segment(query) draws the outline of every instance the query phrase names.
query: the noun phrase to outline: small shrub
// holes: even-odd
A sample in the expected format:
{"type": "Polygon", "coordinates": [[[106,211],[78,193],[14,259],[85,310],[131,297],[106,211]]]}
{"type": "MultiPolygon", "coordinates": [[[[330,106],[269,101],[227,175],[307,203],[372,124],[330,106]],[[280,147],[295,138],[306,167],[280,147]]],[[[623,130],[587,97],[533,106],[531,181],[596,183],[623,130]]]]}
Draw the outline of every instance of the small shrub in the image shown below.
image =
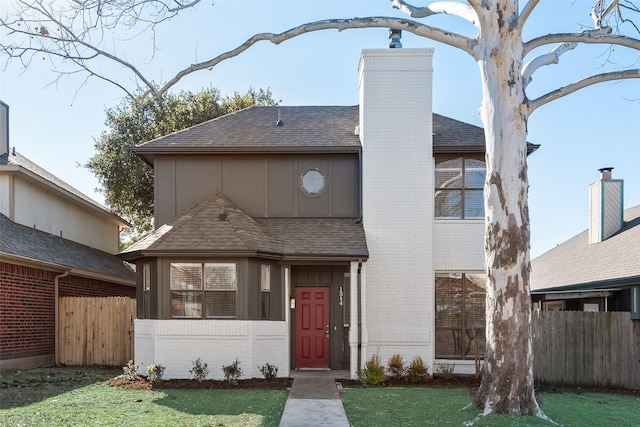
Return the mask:
{"type": "Polygon", "coordinates": [[[155,382],[161,380],[165,369],[165,366],[153,364],[147,367],[148,379],[151,382],[155,382]]]}
{"type": "Polygon", "coordinates": [[[129,360],[129,362],[123,368],[123,373],[124,377],[128,380],[135,380],[137,377],[138,370],[139,366],[134,364],[133,360],[129,360]]]}
{"type": "Polygon", "coordinates": [[[266,365],[260,366],[258,367],[263,376],[266,381],[271,381],[277,378],[278,368],[275,366],[268,363],[264,364],[266,365]]]}
{"type": "Polygon", "coordinates": [[[405,377],[406,373],[406,369],[404,361],[402,355],[398,354],[394,354],[388,361],[387,372],[389,372],[391,378],[396,379],[401,379],[405,377]]]}
{"type": "Polygon", "coordinates": [[[365,362],[365,366],[364,369],[358,371],[357,374],[362,385],[366,386],[371,385],[376,385],[384,382],[386,379],[384,371],[384,368],[381,363],[380,356],[375,353],[369,360],[365,362]]]}
{"type": "Polygon", "coordinates": [[[191,375],[195,379],[200,382],[204,381],[209,373],[208,364],[202,361],[200,357],[193,362],[193,368],[189,371],[191,375]]]}
{"type": "Polygon", "coordinates": [[[238,383],[238,379],[242,376],[242,370],[239,366],[240,362],[237,358],[231,365],[223,366],[222,369],[225,377],[225,381],[229,384],[234,384],[234,385],[238,383]]]}
{"type": "Polygon", "coordinates": [[[423,360],[420,356],[416,356],[409,365],[407,369],[407,377],[409,382],[414,384],[419,383],[425,382],[428,378],[428,369],[423,360]]]}
{"type": "Polygon", "coordinates": [[[443,363],[438,366],[437,370],[438,376],[448,380],[452,378],[454,375],[455,368],[455,364],[453,363],[443,363]]]}

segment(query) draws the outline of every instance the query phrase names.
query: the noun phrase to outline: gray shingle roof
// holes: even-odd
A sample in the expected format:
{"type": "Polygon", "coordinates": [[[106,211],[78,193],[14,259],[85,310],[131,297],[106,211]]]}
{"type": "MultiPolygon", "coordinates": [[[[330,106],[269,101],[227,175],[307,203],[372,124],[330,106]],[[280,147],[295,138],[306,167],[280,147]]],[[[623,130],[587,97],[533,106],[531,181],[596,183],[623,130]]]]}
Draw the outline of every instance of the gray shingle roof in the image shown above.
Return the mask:
{"type": "MultiPolygon", "coordinates": [[[[359,106],[256,106],[226,115],[165,136],[138,146],[133,150],[149,160],[156,153],[169,153],[243,151],[256,152],[294,150],[360,150],[361,144],[354,130],[359,123],[359,106]],[[283,126],[276,125],[279,116],[283,126]]],[[[433,118],[433,143],[435,151],[456,152],[463,150],[485,151],[484,132],[482,128],[434,113],[433,118]]]]}
{"type": "Polygon", "coordinates": [[[135,272],[114,255],[59,237],[34,229],[17,224],[5,216],[0,214],[0,253],[59,265],[63,267],[79,269],[127,280],[135,280],[135,272]]]}
{"type": "Polygon", "coordinates": [[[255,219],[250,217],[221,194],[215,193],[175,220],[160,227],[152,233],[125,250],[119,255],[126,259],[135,259],[145,254],[162,253],[201,254],[223,256],[236,256],[265,255],[278,257],[340,257],[352,259],[367,256],[365,235],[361,224],[355,224],[352,218],[283,218],[255,219]],[[226,215],[225,220],[219,220],[222,213],[226,215]]]}
{"type": "Polygon", "coordinates": [[[257,218],[256,221],[266,232],[284,242],[284,251],[285,257],[312,256],[346,256],[367,258],[368,254],[364,229],[361,223],[356,223],[354,218],[257,218]]]}
{"type": "Polygon", "coordinates": [[[602,242],[588,245],[588,229],[532,260],[531,283],[531,288],[536,291],[553,287],[557,290],[570,289],[585,289],[606,288],[635,283],[640,285],[640,205],[625,210],[623,227],[619,232],[602,242]]]}
{"type": "Polygon", "coordinates": [[[225,197],[215,192],[184,214],[171,222],[160,227],[152,233],[125,250],[123,254],[145,251],[152,251],[157,252],[172,251],[252,253],[280,253],[282,249],[282,244],[268,235],[257,225],[255,221],[232,203],[225,197]]]}
{"type": "Polygon", "coordinates": [[[139,154],[170,151],[178,149],[182,152],[189,149],[198,150],[221,150],[225,149],[255,151],[296,147],[303,147],[308,149],[337,148],[356,150],[360,147],[359,138],[354,132],[358,122],[358,106],[291,107],[277,106],[255,106],[214,119],[168,135],[146,143],[134,149],[139,154]],[[279,117],[282,125],[276,125],[279,117]]]}

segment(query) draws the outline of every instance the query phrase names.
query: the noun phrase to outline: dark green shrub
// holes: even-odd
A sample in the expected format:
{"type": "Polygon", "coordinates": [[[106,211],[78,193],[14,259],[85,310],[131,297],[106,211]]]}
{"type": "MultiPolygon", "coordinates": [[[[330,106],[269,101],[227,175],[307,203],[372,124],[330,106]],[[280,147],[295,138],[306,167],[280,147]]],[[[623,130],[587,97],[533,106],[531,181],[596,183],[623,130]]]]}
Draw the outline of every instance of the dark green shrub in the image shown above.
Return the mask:
{"type": "Polygon", "coordinates": [[[193,362],[193,368],[189,371],[193,378],[200,382],[204,381],[209,373],[208,364],[202,361],[200,357],[193,362]]]}
{"type": "Polygon", "coordinates": [[[147,377],[150,382],[155,382],[161,380],[165,369],[165,366],[153,364],[147,367],[147,369],[148,377],[147,377]]]}
{"type": "Polygon", "coordinates": [[[225,381],[229,384],[237,385],[239,379],[242,375],[242,370],[239,366],[240,362],[237,358],[231,365],[227,365],[222,367],[223,372],[225,377],[225,381]]]}
{"type": "Polygon", "coordinates": [[[358,377],[362,385],[366,386],[371,385],[376,385],[384,382],[386,379],[384,371],[384,368],[381,363],[380,356],[375,353],[369,360],[365,362],[365,367],[357,372],[358,377]]]}
{"type": "Polygon", "coordinates": [[[388,361],[387,371],[392,379],[403,379],[406,374],[406,369],[404,361],[402,355],[398,354],[394,354],[388,361]]]}
{"type": "Polygon", "coordinates": [[[133,360],[129,360],[129,362],[123,368],[123,373],[124,377],[128,380],[134,380],[137,378],[137,374],[139,366],[134,364],[133,360]]]}
{"type": "Polygon", "coordinates": [[[423,360],[420,356],[416,356],[409,365],[407,369],[407,377],[409,382],[414,384],[426,382],[429,377],[428,369],[423,360]]]}
{"type": "Polygon", "coordinates": [[[266,381],[271,381],[277,378],[278,368],[275,366],[268,363],[264,364],[266,365],[260,366],[258,367],[263,376],[266,381]]]}

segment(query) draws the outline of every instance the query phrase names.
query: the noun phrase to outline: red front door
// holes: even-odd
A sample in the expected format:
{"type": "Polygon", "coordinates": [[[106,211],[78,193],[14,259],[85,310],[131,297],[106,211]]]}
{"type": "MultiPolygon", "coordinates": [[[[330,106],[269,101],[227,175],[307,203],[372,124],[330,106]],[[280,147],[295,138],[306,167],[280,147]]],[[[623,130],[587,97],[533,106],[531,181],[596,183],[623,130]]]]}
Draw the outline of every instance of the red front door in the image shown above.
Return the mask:
{"type": "Polygon", "coordinates": [[[329,340],[328,336],[329,326],[329,287],[302,287],[296,289],[296,368],[329,368],[329,340]]]}

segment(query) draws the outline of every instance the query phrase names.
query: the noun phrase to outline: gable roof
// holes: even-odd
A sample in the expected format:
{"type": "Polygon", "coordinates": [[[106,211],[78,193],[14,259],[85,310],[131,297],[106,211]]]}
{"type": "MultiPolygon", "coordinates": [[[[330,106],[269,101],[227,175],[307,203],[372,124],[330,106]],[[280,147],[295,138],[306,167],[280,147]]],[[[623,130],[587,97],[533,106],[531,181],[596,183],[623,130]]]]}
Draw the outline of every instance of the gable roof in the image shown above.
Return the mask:
{"type": "Polygon", "coordinates": [[[588,230],[584,231],[540,256],[532,260],[531,283],[531,291],[539,292],[553,290],[603,289],[628,286],[640,283],[640,205],[625,210],[623,227],[614,235],[602,242],[589,245],[588,240],[588,230]]]}
{"type": "Polygon", "coordinates": [[[360,147],[360,142],[354,128],[358,125],[358,106],[299,106],[295,107],[275,106],[254,106],[219,117],[151,141],[134,148],[134,151],[149,161],[152,153],[224,152],[249,152],[253,153],[290,151],[293,147],[298,151],[308,151],[357,152],[360,147]],[[279,119],[282,125],[276,125],[279,119]]]}
{"type": "Polygon", "coordinates": [[[20,258],[26,261],[34,261],[57,265],[63,268],[70,268],[103,275],[133,283],[135,276],[134,271],[114,255],[41,231],[15,223],[0,213],[0,228],[2,236],[0,240],[0,254],[20,258]]]}
{"type": "Polygon", "coordinates": [[[219,193],[214,193],[185,213],[169,223],[164,225],[123,251],[120,255],[127,258],[127,254],[135,255],[142,252],[149,253],[167,253],[179,251],[183,254],[213,253],[241,255],[272,254],[278,254],[282,252],[282,243],[272,238],[259,227],[254,220],[219,193]]]}
{"type": "MultiPolygon", "coordinates": [[[[355,128],[359,125],[359,106],[254,106],[210,120],[137,146],[133,150],[152,165],[154,154],[181,154],[214,152],[219,153],[315,152],[357,152],[362,148],[355,128]],[[282,125],[277,125],[279,119],[282,125]]],[[[480,127],[437,114],[433,114],[433,152],[452,153],[468,151],[475,152],[485,152],[484,130],[480,127]]],[[[537,149],[539,145],[529,144],[529,154],[537,149]]]]}
{"type": "Polygon", "coordinates": [[[368,256],[364,231],[361,224],[356,224],[352,218],[251,218],[224,196],[215,192],[185,213],[169,223],[162,226],[118,255],[124,259],[132,260],[148,255],[161,255],[180,254],[181,256],[200,255],[225,257],[254,256],[277,258],[294,258],[303,257],[306,261],[311,258],[332,259],[356,259],[368,256]]]}
{"type": "Polygon", "coordinates": [[[65,194],[65,196],[89,208],[100,215],[110,217],[112,221],[122,226],[131,226],[129,223],[113,213],[107,208],[76,189],[67,183],[19,153],[13,150],[0,156],[0,172],[19,173],[30,180],[35,181],[52,189],[57,192],[65,194]]]}

